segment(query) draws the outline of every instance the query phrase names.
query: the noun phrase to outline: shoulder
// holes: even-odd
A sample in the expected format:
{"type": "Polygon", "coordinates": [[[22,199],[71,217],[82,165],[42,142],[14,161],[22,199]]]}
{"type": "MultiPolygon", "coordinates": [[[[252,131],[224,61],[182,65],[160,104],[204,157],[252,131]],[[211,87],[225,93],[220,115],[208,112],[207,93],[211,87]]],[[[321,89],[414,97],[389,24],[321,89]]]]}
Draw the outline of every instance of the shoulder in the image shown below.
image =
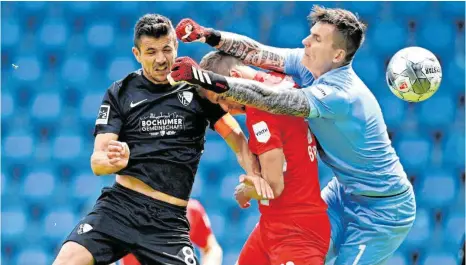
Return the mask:
{"type": "Polygon", "coordinates": [[[189,199],[187,209],[188,212],[195,213],[200,213],[202,216],[205,212],[204,207],[202,205],[198,200],[194,199],[189,199]]]}

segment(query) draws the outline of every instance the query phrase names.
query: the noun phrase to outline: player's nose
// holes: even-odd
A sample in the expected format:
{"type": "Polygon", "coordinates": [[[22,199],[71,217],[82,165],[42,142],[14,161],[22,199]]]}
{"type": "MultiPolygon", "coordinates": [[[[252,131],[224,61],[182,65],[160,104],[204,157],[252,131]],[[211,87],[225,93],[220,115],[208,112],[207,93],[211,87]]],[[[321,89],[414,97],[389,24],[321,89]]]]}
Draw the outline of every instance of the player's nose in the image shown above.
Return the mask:
{"type": "Polygon", "coordinates": [[[302,40],[302,42],[303,46],[308,47],[310,47],[310,39],[308,35],[307,37],[302,40]]]}

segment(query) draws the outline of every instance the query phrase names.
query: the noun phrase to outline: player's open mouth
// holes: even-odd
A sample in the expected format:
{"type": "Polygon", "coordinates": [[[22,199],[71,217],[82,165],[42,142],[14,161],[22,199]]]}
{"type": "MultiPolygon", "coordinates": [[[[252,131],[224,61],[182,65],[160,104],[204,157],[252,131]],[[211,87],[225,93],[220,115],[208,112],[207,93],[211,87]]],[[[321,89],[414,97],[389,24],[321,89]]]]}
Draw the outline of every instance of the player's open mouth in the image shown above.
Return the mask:
{"type": "Polygon", "coordinates": [[[155,71],[161,72],[165,72],[167,70],[168,66],[166,64],[165,66],[159,67],[154,68],[155,71]]]}

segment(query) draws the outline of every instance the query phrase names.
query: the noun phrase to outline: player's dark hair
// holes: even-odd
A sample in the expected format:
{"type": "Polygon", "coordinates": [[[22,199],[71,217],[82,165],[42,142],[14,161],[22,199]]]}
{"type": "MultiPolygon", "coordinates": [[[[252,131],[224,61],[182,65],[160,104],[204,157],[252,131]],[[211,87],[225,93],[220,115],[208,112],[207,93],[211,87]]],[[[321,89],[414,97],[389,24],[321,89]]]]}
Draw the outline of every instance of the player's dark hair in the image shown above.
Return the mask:
{"type": "Polygon", "coordinates": [[[230,76],[230,71],[233,67],[238,66],[243,64],[239,59],[221,51],[212,51],[205,55],[202,59],[199,65],[203,69],[211,71],[224,76],[230,76]]]}
{"type": "Polygon", "coordinates": [[[356,52],[362,44],[364,42],[367,25],[360,20],[357,15],[347,10],[336,8],[326,8],[316,5],[314,5],[312,10],[308,17],[308,19],[312,26],[319,22],[327,23],[335,26],[344,41],[335,43],[336,47],[345,49],[346,53],[345,62],[350,62],[353,58],[356,52]]]}
{"type": "Polygon", "coordinates": [[[164,36],[166,36],[170,34],[174,34],[175,30],[174,29],[171,21],[167,17],[157,14],[146,14],[138,20],[135,26],[134,31],[134,44],[139,50],[139,41],[142,36],[146,36],[158,38],[164,36]]]}

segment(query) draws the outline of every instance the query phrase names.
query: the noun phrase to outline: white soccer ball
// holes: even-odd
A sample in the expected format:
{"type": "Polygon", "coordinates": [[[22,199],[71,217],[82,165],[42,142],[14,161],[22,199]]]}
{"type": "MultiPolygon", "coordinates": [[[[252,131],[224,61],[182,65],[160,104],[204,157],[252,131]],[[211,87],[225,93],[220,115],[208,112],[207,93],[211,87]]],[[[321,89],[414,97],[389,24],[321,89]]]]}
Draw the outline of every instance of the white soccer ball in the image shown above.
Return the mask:
{"type": "Polygon", "coordinates": [[[442,77],[442,71],[440,63],[433,53],[423,48],[417,47],[408,47],[397,52],[391,59],[388,65],[386,73],[386,80],[391,92],[401,99],[410,102],[418,102],[423,101],[431,97],[438,89],[440,85],[442,77]]]}

